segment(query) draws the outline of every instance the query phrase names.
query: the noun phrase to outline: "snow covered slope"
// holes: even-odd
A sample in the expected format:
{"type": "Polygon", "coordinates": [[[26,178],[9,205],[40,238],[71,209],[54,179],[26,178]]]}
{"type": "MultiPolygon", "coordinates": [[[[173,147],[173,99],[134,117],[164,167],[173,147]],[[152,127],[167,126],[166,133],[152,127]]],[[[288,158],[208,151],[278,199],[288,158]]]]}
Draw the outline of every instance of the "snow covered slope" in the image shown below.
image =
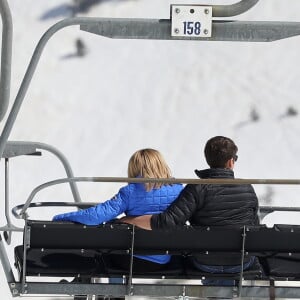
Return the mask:
{"type": "MultiPolygon", "coordinates": [[[[244,178],[299,178],[300,150],[300,114],[290,115],[291,108],[300,113],[299,97],[300,93],[298,59],[300,37],[268,44],[260,43],[242,43],[110,40],[79,31],[76,26],[62,30],[52,38],[44,52],[9,140],[24,140],[48,143],[58,148],[68,157],[76,176],[126,176],[127,164],[130,155],[139,148],[150,147],[159,149],[169,163],[175,177],[195,178],[193,169],[207,167],[203,157],[203,148],[207,139],[215,135],[225,135],[234,139],[239,147],[239,160],[236,166],[236,176],[244,178]],[[75,42],[79,37],[86,44],[87,56],[75,57],[75,42]]],[[[12,84],[12,100],[16,94],[35,46],[46,29],[59,20],[70,15],[71,1],[55,0],[48,1],[26,0],[10,0],[14,23],[14,42],[12,84]]],[[[53,156],[46,153],[42,158],[22,157],[11,160],[11,200],[14,205],[23,203],[36,185],[65,176],[62,167],[53,156]]],[[[121,0],[101,1],[83,15],[103,17],[169,18],[169,3],[197,3],[197,1],[121,0]]],[[[300,21],[300,3],[296,0],[262,0],[257,6],[236,19],[300,21]]],[[[286,205],[300,205],[299,187],[275,187],[255,186],[262,204],[286,205]]],[[[103,201],[112,196],[120,185],[116,184],[80,184],[80,189],[83,201],[103,201]]],[[[67,185],[41,192],[35,200],[52,201],[71,201],[71,194],[67,185]]],[[[297,222],[297,218],[281,216],[275,219],[277,223],[297,222]]],[[[43,217],[50,218],[54,211],[46,211],[43,217]]],[[[3,293],[8,300],[6,283],[4,283],[3,293]]],[[[234,1],[220,1],[215,4],[230,4],[234,1]]],[[[2,200],[0,208],[4,209],[2,200]]]]}

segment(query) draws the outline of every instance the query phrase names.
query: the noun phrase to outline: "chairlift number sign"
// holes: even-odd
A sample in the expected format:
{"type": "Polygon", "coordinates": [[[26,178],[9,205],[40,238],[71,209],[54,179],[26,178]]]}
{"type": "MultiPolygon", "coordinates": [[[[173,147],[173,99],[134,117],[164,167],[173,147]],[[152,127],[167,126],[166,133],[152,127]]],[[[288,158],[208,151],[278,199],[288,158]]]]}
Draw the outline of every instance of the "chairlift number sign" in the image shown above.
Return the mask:
{"type": "Polygon", "coordinates": [[[206,37],[211,37],[212,31],[212,6],[192,5],[171,5],[171,17],[172,21],[171,32],[171,36],[176,37],[197,37],[201,38],[206,37]]]}

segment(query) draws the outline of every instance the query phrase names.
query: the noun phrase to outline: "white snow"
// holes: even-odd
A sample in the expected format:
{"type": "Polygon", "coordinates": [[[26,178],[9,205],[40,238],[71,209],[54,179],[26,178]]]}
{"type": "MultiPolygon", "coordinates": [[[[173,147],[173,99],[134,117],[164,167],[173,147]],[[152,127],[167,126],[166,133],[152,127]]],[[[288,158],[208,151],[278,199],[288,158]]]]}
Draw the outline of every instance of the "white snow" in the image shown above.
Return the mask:
{"type": "MultiPolygon", "coordinates": [[[[236,176],[242,178],[299,178],[300,148],[299,136],[300,130],[299,115],[288,117],[286,113],[289,107],[294,107],[300,114],[299,95],[299,37],[272,43],[238,43],[123,40],[112,40],[80,31],[75,26],[62,30],[50,40],[42,56],[18,117],[9,139],[42,142],[55,146],[67,156],[76,176],[126,176],[127,164],[130,155],[139,148],[152,147],[162,151],[176,178],[194,178],[193,169],[207,168],[203,155],[203,148],[207,139],[218,134],[232,137],[239,147],[239,159],[236,165],[236,176]],[[81,58],[75,57],[65,58],[75,53],[75,41],[81,37],[88,49],[88,54],[81,58]],[[251,112],[254,108],[260,118],[255,122],[251,121],[251,112]]],[[[41,35],[52,25],[69,14],[67,7],[72,1],[54,0],[48,1],[26,0],[10,0],[14,23],[14,41],[11,100],[15,97],[34,49],[41,35]]],[[[53,155],[46,153],[41,157],[20,157],[10,160],[10,198],[13,206],[24,203],[34,187],[47,181],[65,176],[62,166],[53,155]]],[[[169,3],[198,3],[198,1],[110,0],[95,6],[84,16],[150,18],[169,18],[169,3]]],[[[256,7],[236,19],[295,21],[300,21],[300,2],[295,0],[262,0],[256,7]]],[[[262,205],[299,206],[299,186],[255,186],[262,205]],[[272,202],[264,201],[271,188],[272,202]]],[[[111,197],[118,189],[121,184],[108,184],[85,183],[78,186],[84,201],[103,201],[111,197]]],[[[37,195],[35,201],[73,201],[68,185],[47,189],[37,195]]],[[[299,223],[297,215],[281,214],[274,218],[265,219],[267,223],[299,223]]],[[[0,274],[2,299],[10,299],[4,274],[0,274]]],[[[48,219],[57,211],[31,212],[48,219]]],[[[2,225],[4,225],[4,201],[0,202],[2,225]]],[[[230,4],[234,1],[220,1],[215,4],[230,4]]],[[[3,195],[3,175],[1,183],[3,195]]]]}

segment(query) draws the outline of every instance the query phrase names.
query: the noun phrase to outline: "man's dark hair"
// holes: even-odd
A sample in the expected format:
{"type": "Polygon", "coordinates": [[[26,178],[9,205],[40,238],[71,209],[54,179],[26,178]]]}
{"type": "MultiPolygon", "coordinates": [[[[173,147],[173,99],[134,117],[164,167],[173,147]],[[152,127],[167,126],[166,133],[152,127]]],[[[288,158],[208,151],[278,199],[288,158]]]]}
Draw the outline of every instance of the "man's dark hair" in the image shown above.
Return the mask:
{"type": "Polygon", "coordinates": [[[217,136],[208,140],[205,146],[205,147],[204,151],[206,160],[208,164],[211,168],[224,168],[226,164],[226,162],[232,158],[236,159],[237,158],[236,154],[238,150],[238,148],[233,141],[229,138],[222,136],[217,136]]]}

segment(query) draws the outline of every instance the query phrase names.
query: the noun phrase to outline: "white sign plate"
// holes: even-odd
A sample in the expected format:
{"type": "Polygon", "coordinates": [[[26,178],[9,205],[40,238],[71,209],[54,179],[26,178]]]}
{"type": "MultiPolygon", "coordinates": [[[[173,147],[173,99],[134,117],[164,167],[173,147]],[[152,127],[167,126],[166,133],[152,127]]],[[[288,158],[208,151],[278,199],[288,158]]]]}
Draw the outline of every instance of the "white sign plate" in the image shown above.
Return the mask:
{"type": "Polygon", "coordinates": [[[171,36],[178,37],[211,37],[212,33],[212,6],[190,5],[171,5],[171,17],[172,21],[171,32],[171,36]]]}

